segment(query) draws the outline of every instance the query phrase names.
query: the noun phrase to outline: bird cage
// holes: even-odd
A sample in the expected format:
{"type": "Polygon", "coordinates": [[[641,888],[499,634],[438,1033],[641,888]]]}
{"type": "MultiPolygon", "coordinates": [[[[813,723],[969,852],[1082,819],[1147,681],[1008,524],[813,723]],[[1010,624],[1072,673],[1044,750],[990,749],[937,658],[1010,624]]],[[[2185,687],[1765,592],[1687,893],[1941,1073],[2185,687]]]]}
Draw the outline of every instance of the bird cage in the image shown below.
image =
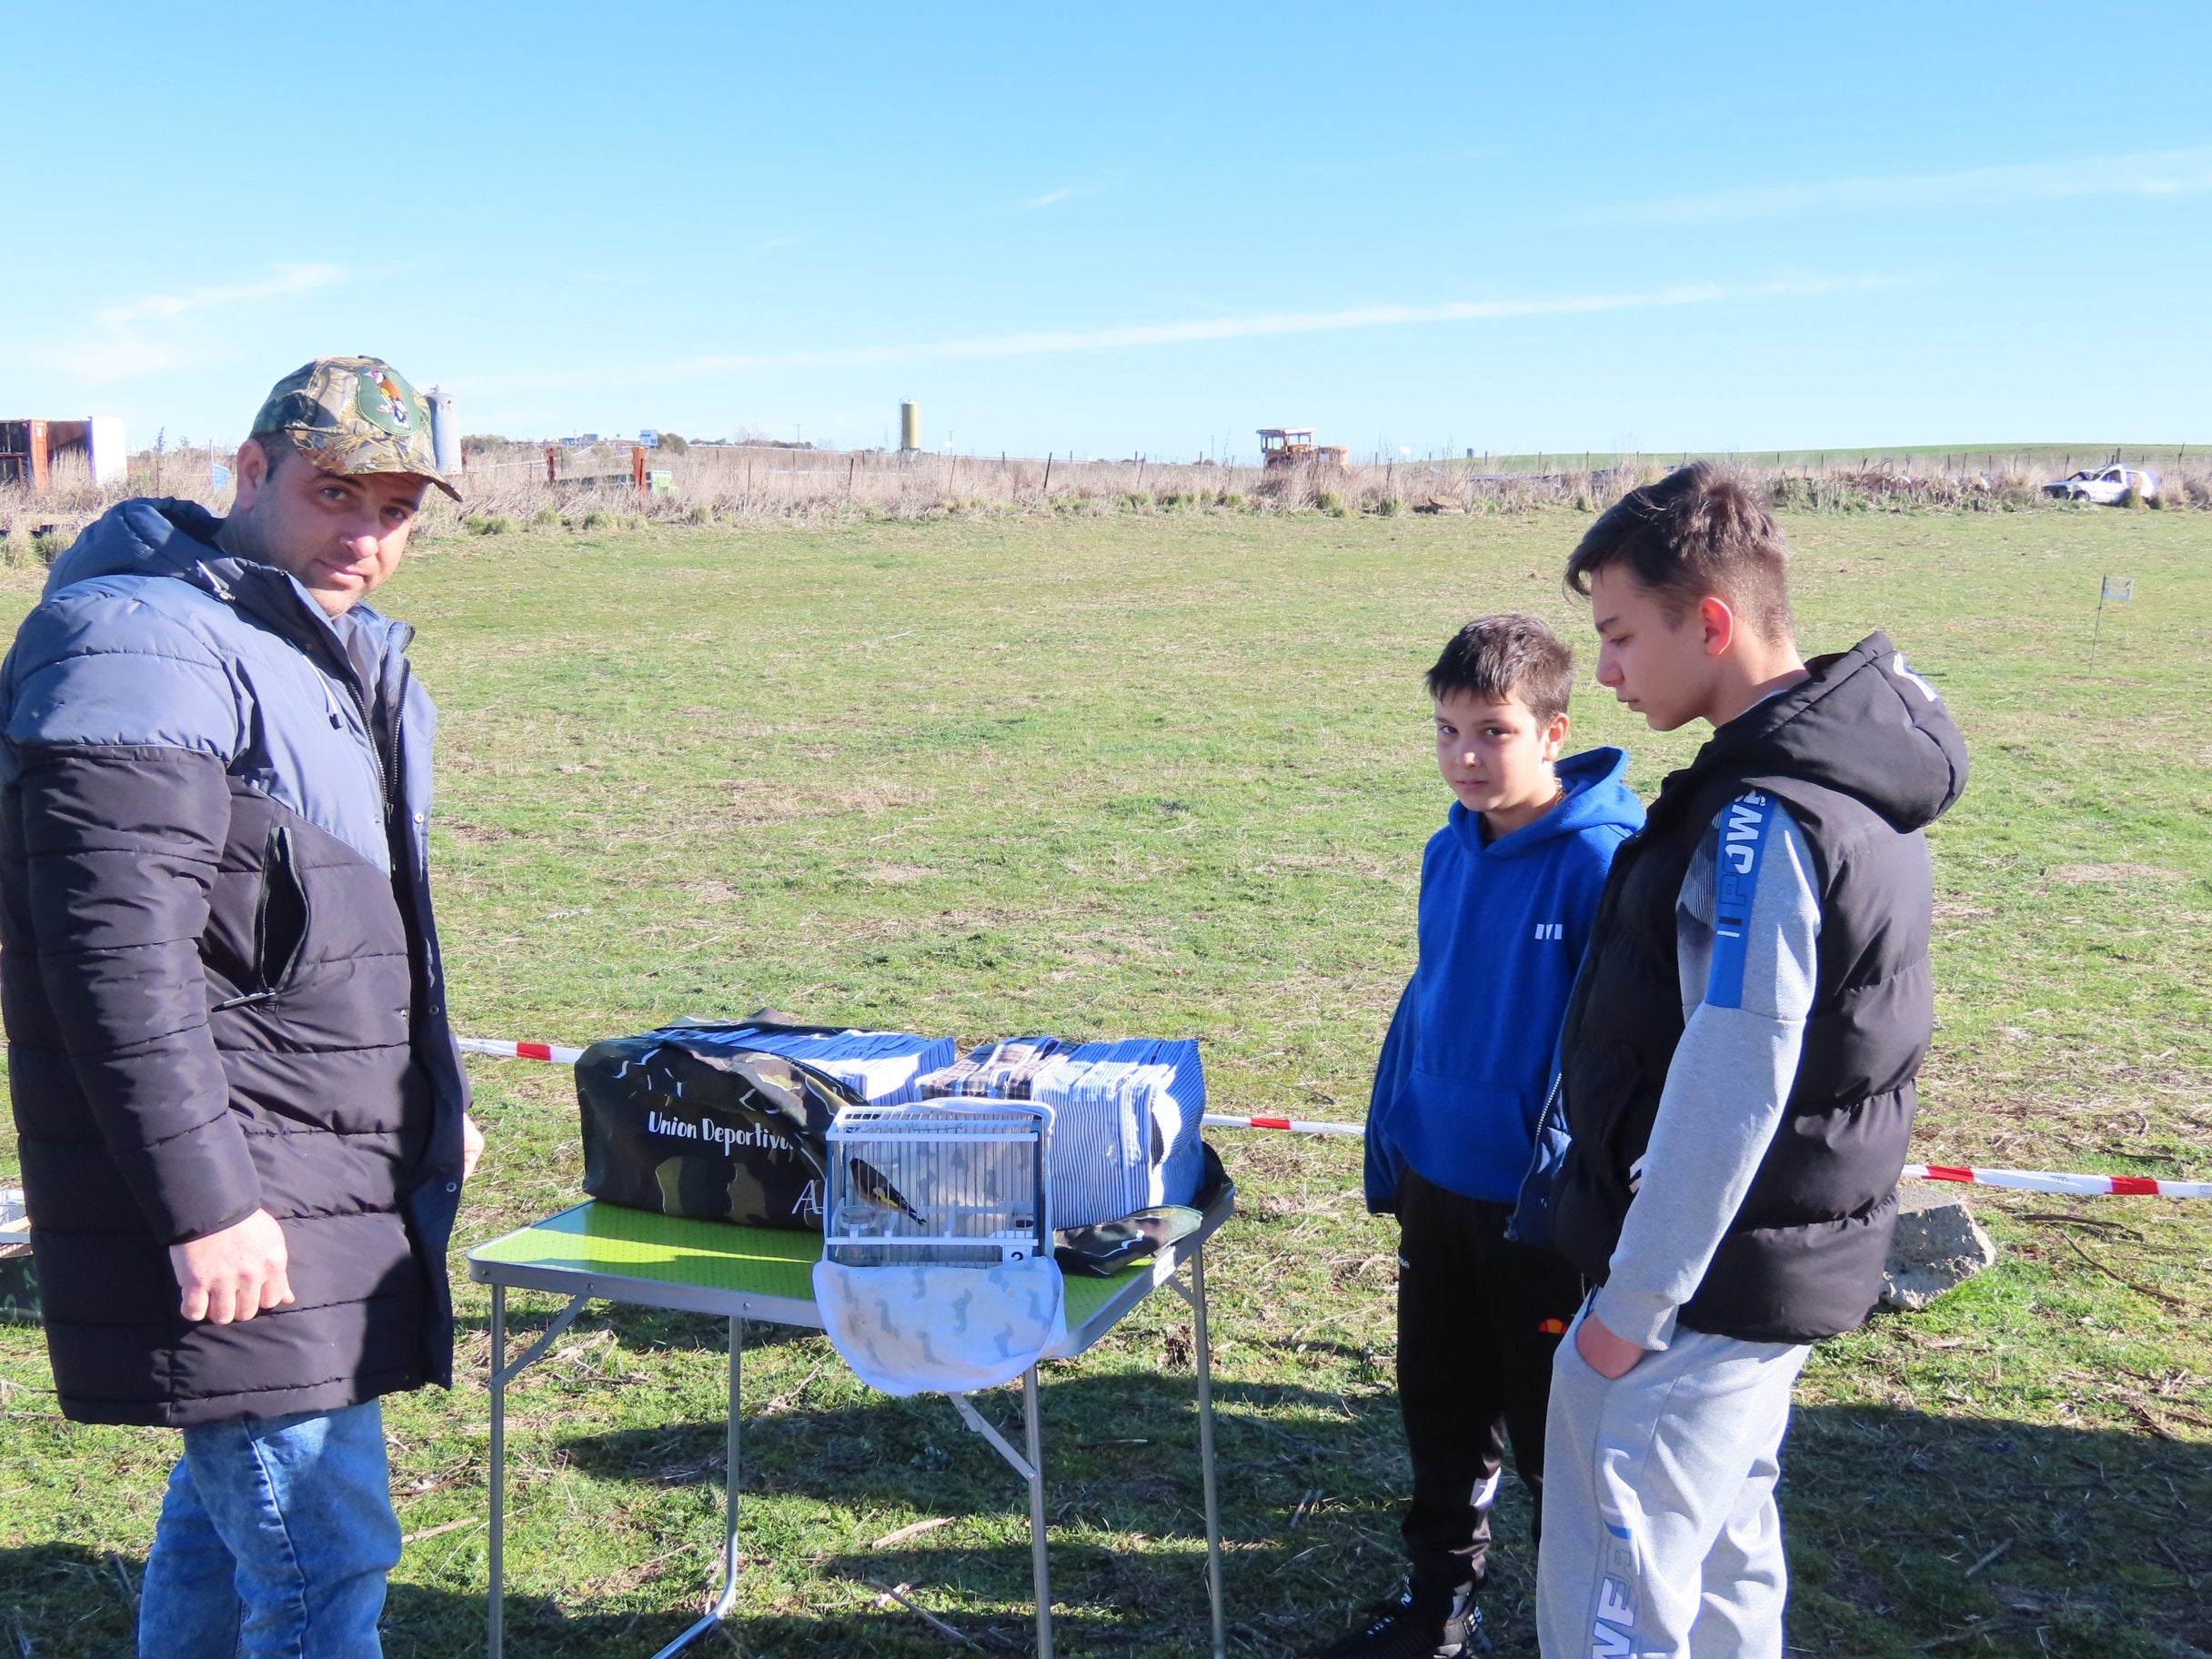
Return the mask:
{"type": "Polygon", "coordinates": [[[1050,1110],[1014,1101],[947,1100],[893,1106],[849,1106],[840,1111],[827,1134],[830,1200],[824,1211],[825,1259],[843,1266],[948,1264],[984,1267],[1050,1257],[1051,1237],[1046,1205],[1046,1150],[1052,1115],[1050,1110]]]}

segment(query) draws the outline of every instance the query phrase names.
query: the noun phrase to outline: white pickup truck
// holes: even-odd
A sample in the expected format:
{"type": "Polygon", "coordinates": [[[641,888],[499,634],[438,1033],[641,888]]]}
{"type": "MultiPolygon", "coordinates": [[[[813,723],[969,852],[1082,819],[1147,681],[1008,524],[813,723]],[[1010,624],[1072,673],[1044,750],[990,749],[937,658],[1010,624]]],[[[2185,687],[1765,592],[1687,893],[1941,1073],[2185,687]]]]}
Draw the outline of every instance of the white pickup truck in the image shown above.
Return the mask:
{"type": "Polygon", "coordinates": [[[2043,485],[2045,495],[2103,505],[2118,505],[2132,488],[2147,501],[2157,498],[2162,485],[2157,474],[2116,463],[2099,469],[2077,471],[2067,478],[2043,485]]]}

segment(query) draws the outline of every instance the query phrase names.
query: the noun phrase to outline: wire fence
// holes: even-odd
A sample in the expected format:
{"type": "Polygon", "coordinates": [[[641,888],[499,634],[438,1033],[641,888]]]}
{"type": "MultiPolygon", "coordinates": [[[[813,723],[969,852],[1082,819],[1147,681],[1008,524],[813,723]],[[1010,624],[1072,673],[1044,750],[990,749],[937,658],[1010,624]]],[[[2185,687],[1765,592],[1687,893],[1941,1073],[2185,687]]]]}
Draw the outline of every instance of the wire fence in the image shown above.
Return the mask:
{"type": "MultiPolygon", "coordinates": [[[[1517,514],[1559,506],[1594,513],[1688,457],[1676,455],[1390,458],[1267,468],[1223,463],[831,450],[759,444],[695,445],[644,451],[645,488],[630,446],[543,447],[471,447],[458,482],[465,499],[457,507],[435,491],[425,500],[425,530],[493,533],[528,527],[592,528],[659,521],[699,524],[1006,515],[1101,515],[1117,513],[1517,514]]],[[[1817,512],[2089,510],[2046,496],[2044,487],[2072,455],[1989,452],[1896,457],[1772,454],[1716,457],[1751,476],[1778,509],[1817,512]]],[[[211,446],[134,455],[126,480],[96,487],[87,470],[57,463],[47,492],[0,485],[0,556],[49,556],[113,502],[135,495],[177,496],[224,513],[231,504],[236,449],[211,446]]],[[[2166,462],[2161,491],[2143,507],[2212,509],[2212,466],[2166,462]]],[[[2080,452],[2083,466],[2102,465],[2110,452],[2080,452]]]]}

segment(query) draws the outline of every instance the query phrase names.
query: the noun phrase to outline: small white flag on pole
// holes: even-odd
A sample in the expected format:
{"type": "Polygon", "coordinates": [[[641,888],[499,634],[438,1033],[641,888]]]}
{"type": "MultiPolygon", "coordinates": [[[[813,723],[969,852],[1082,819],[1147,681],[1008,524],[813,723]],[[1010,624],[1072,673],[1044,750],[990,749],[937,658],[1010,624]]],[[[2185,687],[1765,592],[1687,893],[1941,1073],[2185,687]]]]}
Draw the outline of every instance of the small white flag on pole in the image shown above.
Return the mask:
{"type": "Polygon", "coordinates": [[[2093,667],[2101,631],[2102,614],[2106,603],[2130,601],[2132,598],[2132,578],[2118,578],[2106,572],[2102,578],[2099,599],[2093,625],[2092,642],[2089,661],[2093,667]]]}

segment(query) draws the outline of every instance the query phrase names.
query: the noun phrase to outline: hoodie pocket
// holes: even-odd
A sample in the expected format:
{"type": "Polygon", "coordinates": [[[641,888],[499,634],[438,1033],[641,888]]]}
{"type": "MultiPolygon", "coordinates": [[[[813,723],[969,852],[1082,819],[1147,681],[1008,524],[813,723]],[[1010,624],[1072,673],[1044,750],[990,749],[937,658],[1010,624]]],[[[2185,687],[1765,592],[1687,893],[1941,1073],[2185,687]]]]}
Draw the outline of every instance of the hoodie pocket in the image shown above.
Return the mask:
{"type": "Polygon", "coordinates": [[[309,929],[309,902],[291,830],[283,825],[272,826],[265,848],[261,886],[254,912],[251,989],[214,1004],[217,1012],[273,1000],[287,989],[297,975],[309,929]]]}

